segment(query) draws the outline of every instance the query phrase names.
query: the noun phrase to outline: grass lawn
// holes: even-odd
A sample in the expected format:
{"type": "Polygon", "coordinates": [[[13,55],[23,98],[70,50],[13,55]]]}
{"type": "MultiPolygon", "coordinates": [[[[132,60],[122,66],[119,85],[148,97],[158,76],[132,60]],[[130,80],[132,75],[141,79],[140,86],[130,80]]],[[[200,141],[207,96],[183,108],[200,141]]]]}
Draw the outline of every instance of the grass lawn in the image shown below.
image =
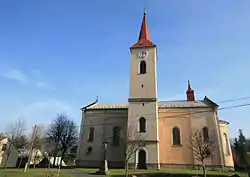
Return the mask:
{"type": "MultiPolygon", "coordinates": [[[[198,174],[196,175],[204,173],[201,171],[203,170],[193,170],[175,169],[163,169],[159,170],[129,170],[129,174],[155,174],[159,173],[174,174],[198,174]]],[[[238,174],[242,177],[248,177],[247,173],[231,172],[225,172],[211,171],[207,171],[207,174],[214,175],[228,175],[230,176],[236,173],[237,174],[238,174]]],[[[121,169],[109,169],[110,173],[110,176],[116,176],[123,175],[125,174],[125,170],[121,169]]],[[[90,173],[96,172],[99,169],[91,169],[77,168],[77,170],[79,170],[90,173]]]]}
{"type": "MultiPolygon", "coordinates": [[[[46,177],[46,169],[31,169],[29,170],[25,173],[24,174],[23,169],[0,169],[0,177],[46,177]]],[[[60,175],[60,177],[75,177],[71,175],[63,172],[61,172],[60,175]]],[[[56,174],[57,174],[57,170],[55,169],[51,169],[48,171],[51,175],[51,173],[56,174]]]]}

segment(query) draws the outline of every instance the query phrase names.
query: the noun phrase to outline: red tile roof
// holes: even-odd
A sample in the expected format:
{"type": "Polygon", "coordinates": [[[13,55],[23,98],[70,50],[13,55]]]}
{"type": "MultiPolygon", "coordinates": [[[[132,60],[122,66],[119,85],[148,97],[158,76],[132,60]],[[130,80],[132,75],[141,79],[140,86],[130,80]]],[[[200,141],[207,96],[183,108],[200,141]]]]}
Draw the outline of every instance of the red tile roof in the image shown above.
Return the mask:
{"type": "Polygon", "coordinates": [[[146,18],[146,13],[144,10],[143,20],[142,22],[139,36],[138,41],[137,43],[130,47],[131,49],[136,48],[149,47],[153,47],[157,46],[152,42],[151,43],[150,38],[148,26],[146,18]]]}

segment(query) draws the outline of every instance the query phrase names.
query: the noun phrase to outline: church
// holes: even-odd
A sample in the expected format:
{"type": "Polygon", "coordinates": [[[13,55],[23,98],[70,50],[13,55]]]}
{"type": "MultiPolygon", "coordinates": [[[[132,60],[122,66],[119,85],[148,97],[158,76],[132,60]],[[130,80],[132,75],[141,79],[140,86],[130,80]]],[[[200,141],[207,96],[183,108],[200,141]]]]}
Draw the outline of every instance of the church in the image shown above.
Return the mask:
{"type": "Polygon", "coordinates": [[[203,133],[203,137],[213,141],[216,145],[209,158],[205,160],[206,167],[214,170],[219,169],[233,170],[234,166],[228,131],[229,122],[219,119],[218,114],[218,105],[206,96],[201,100],[196,100],[194,91],[188,81],[186,93],[186,99],[175,101],[168,100],[159,102],[157,94],[157,46],[150,39],[149,30],[146,17],[146,12],[144,12],[140,31],[138,41],[130,47],[131,58],[130,59],[130,81],[128,102],[114,103],[102,103],[97,100],[81,109],[82,113],[81,127],[76,162],[76,166],[81,167],[99,167],[103,159],[104,153],[103,142],[108,141],[106,153],[105,152],[109,168],[124,168],[125,160],[125,150],[126,145],[120,143],[119,138],[126,138],[129,134],[134,136],[129,140],[139,142],[138,138],[144,142],[144,146],[139,148],[134,152],[129,160],[129,168],[140,169],[182,168],[187,168],[192,169],[201,164],[195,157],[194,151],[190,147],[190,138],[195,131],[199,130],[203,133]]]}

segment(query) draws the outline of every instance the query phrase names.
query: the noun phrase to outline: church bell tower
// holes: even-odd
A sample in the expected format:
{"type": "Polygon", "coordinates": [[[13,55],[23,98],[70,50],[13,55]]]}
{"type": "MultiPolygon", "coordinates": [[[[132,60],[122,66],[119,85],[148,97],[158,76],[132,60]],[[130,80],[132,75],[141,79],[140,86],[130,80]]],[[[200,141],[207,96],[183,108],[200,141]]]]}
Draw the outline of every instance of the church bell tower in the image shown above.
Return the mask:
{"type": "Polygon", "coordinates": [[[128,126],[127,133],[134,136],[132,137],[127,137],[132,141],[136,141],[140,140],[144,141],[144,147],[142,147],[135,153],[134,157],[130,159],[129,163],[135,165],[135,168],[152,168],[156,169],[159,168],[159,159],[158,116],[157,82],[156,66],[157,58],[157,51],[156,46],[150,39],[149,31],[146,16],[146,11],[144,11],[139,37],[137,43],[130,47],[131,57],[130,64],[130,83],[128,114],[128,126]]]}

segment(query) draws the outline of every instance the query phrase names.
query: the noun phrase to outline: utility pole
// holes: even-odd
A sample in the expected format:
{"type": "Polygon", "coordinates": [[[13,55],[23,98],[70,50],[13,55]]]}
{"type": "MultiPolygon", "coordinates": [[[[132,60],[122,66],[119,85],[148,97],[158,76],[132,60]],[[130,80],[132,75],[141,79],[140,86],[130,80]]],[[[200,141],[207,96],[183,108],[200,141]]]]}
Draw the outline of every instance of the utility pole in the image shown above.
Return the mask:
{"type": "Polygon", "coordinates": [[[38,125],[35,125],[33,131],[32,135],[31,144],[30,146],[28,159],[27,164],[26,162],[24,172],[28,171],[27,170],[27,168],[29,168],[31,158],[33,149],[33,144],[36,136],[37,126],[38,125]]]}

